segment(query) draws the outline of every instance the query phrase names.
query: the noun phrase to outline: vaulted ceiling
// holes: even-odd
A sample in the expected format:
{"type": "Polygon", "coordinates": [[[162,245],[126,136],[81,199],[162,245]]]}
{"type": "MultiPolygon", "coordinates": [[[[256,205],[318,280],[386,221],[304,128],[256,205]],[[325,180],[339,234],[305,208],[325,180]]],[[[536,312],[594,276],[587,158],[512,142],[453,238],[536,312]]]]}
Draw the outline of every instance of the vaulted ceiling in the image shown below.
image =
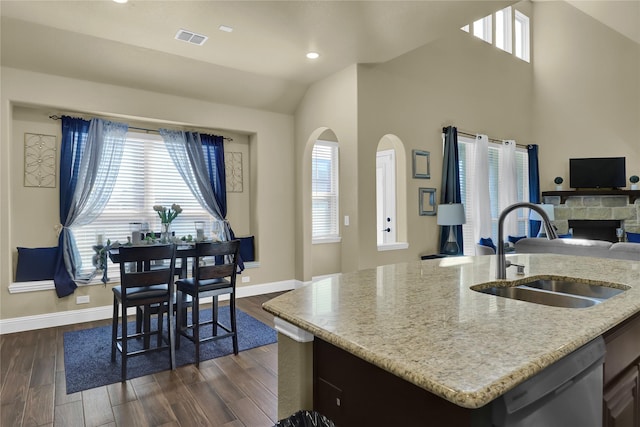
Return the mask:
{"type": "MultiPolygon", "coordinates": [[[[178,0],[168,1],[131,0],[123,5],[109,0],[89,1],[26,1],[1,0],[1,64],[5,66],[130,87],[221,103],[287,113],[294,111],[308,85],[352,64],[385,62],[430,42],[470,22],[516,2],[511,0],[425,1],[201,1],[178,0]],[[208,36],[208,40],[200,47],[174,38],[180,28],[208,36]],[[317,51],[321,57],[312,61],[304,56],[309,51],[317,51]],[[232,27],[232,32],[220,31],[220,25],[232,27]]],[[[639,38],[637,24],[627,36],[639,38]]],[[[592,7],[587,13],[595,15],[604,11],[592,7]]],[[[603,1],[574,3],[640,3],[603,1]]],[[[634,9],[622,15],[633,17],[634,9]]]]}

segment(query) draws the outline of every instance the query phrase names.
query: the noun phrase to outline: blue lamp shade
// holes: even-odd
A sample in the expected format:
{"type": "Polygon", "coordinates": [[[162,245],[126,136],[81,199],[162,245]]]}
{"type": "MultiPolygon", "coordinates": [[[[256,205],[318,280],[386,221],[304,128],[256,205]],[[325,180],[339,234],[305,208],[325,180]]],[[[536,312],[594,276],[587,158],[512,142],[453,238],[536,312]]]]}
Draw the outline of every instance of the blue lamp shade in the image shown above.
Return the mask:
{"type": "Polygon", "coordinates": [[[443,252],[448,255],[456,255],[460,253],[460,249],[457,243],[455,232],[456,227],[454,226],[465,224],[466,221],[465,216],[464,205],[457,203],[452,203],[448,204],[442,204],[438,205],[437,214],[437,224],[443,226],[449,226],[449,233],[447,241],[443,248],[443,252]]]}

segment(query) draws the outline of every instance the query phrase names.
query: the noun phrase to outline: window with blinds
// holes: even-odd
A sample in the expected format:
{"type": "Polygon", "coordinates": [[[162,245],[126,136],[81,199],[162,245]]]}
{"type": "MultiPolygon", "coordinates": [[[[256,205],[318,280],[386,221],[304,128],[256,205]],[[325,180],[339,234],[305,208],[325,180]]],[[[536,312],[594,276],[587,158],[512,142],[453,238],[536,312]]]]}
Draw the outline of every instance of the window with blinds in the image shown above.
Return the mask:
{"type": "Polygon", "coordinates": [[[338,146],[336,142],[317,140],[312,151],[312,242],[316,243],[340,240],[339,239],[338,211],[339,213],[338,196],[338,146]]]}
{"type": "MultiPolygon", "coordinates": [[[[474,255],[473,220],[471,213],[471,184],[474,179],[475,170],[474,166],[475,162],[473,145],[476,141],[459,135],[458,143],[459,153],[459,164],[462,202],[465,206],[466,224],[463,225],[463,238],[464,246],[463,250],[465,255],[474,255]]],[[[498,218],[500,214],[499,199],[500,163],[501,145],[493,143],[489,143],[488,155],[489,159],[489,199],[492,222],[492,240],[497,243],[498,229],[498,218]]],[[[516,152],[517,192],[518,201],[529,201],[529,187],[528,154],[526,149],[517,147],[516,152]]],[[[519,209],[509,215],[517,215],[518,236],[528,235],[528,210],[519,209]]]]}
{"type": "MultiPolygon", "coordinates": [[[[181,205],[183,211],[172,223],[172,231],[179,237],[191,235],[195,238],[195,230],[194,221],[204,221],[209,228],[213,219],[197,201],[176,169],[159,135],[141,134],[128,132],[125,144],[122,160],[115,187],[108,203],[101,215],[91,224],[72,227],[82,261],[82,273],[89,273],[93,271],[92,257],[95,253],[93,249],[98,234],[103,234],[105,243],[108,238],[113,242],[127,243],[127,237],[131,236],[130,223],[137,222],[147,226],[150,232],[160,233],[160,218],[153,208],[154,204],[169,207],[174,203],[181,205]]],[[[109,263],[109,278],[116,279],[119,275],[118,266],[109,263]]]]}

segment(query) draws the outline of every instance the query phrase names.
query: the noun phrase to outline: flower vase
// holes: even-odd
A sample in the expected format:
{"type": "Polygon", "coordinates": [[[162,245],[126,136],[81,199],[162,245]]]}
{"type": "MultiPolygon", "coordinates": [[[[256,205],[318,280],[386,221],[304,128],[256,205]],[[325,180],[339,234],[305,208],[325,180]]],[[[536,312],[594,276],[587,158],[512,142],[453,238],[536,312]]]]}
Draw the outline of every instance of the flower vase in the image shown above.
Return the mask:
{"type": "Polygon", "coordinates": [[[169,243],[173,240],[171,238],[171,223],[161,223],[161,243],[169,243]]]}
{"type": "Polygon", "coordinates": [[[631,183],[631,190],[638,190],[638,185],[637,183],[633,183],[632,185],[631,183]]]}

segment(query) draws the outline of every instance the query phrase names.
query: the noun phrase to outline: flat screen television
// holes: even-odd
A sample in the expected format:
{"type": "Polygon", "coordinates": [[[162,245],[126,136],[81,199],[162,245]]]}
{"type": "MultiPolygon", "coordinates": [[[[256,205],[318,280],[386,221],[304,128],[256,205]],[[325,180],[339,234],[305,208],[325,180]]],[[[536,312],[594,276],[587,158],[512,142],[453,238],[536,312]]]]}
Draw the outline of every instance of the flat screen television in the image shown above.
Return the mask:
{"type": "Polygon", "coordinates": [[[625,187],[626,172],[625,169],[625,157],[610,157],[608,158],[578,158],[570,159],[570,187],[578,189],[583,188],[618,188],[625,187]]]}

